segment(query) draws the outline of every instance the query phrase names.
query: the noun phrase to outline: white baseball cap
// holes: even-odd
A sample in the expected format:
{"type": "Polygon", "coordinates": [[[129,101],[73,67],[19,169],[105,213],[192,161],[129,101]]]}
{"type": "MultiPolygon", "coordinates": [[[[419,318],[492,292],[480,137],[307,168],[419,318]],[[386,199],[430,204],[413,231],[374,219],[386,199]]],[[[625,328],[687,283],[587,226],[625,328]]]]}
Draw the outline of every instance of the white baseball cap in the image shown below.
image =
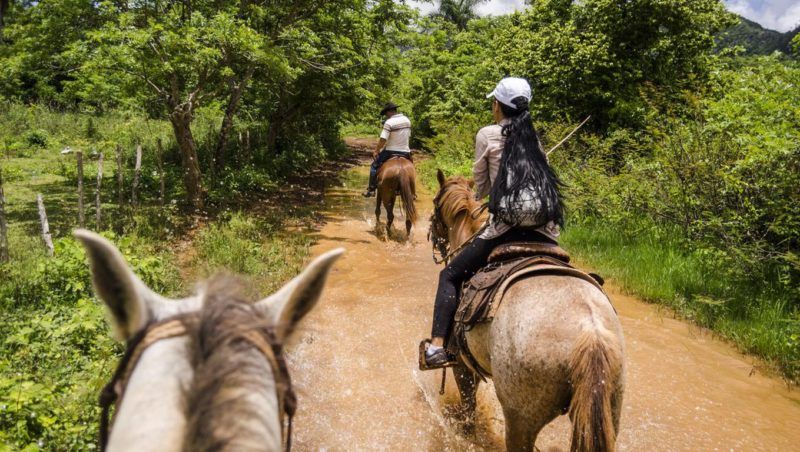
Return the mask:
{"type": "Polygon", "coordinates": [[[531,87],[525,79],[514,77],[505,77],[496,86],[494,90],[485,97],[489,98],[493,97],[498,101],[511,108],[516,109],[517,107],[511,102],[513,98],[523,97],[529,102],[531,99],[531,87]]]}

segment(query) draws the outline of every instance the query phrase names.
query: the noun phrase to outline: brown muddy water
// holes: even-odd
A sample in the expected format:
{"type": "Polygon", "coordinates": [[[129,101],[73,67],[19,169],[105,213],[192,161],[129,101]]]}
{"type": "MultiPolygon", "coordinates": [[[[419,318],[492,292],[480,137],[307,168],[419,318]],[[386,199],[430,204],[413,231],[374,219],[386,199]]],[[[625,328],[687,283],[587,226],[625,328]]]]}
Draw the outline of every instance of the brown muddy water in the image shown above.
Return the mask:
{"type": "MultiPolygon", "coordinates": [[[[288,348],[291,373],[298,392],[299,410],[294,422],[294,445],[296,450],[503,450],[503,416],[490,383],[480,387],[477,434],[465,438],[451,415],[459,396],[450,374],[445,396],[438,395],[441,372],[420,372],[417,368],[417,342],[429,334],[433,299],[440,267],[434,264],[426,237],[431,206],[430,194],[421,191],[417,204],[421,218],[408,241],[399,240],[404,233],[398,230],[395,237],[383,238],[375,233],[374,202],[358,196],[366,182],[366,167],[352,170],[346,183],[326,190],[326,225],[320,230],[314,256],[341,245],[348,251],[335,266],[319,307],[306,318],[301,335],[288,348]]],[[[783,382],[756,372],[754,363],[705,331],[670,317],[659,309],[611,289],[610,295],[620,314],[626,341],[627,381],[618,446],[620,450],[639,451],[757,450],[770,451],[800,451],[800,392],[787,390],[783,382]]],[[[569,451],[569,420],[563,415],[543,430],[535,445],[542,451],[569,451]]],[[[394,226],[402,228],[404,219],[398,202],[394,226]]]]}

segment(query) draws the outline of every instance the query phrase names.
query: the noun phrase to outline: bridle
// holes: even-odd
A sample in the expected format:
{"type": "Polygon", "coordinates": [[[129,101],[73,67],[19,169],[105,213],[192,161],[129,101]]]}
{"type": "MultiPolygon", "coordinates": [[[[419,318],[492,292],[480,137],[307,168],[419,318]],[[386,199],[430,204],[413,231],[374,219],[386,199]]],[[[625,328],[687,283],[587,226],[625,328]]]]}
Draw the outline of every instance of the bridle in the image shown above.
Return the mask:
{"type": "MultiPolygon", "coordinates": [[[[428,235],[428,240],[432,242],[432,255],[433,261],[437,264],[448,264],[450,259],[459,252],[486,229],[488,222],[486,222],[471,236],[455,249],[451,251],[448,236],[448,228],[442,216],[440,202],[441,198],[444,193],[444,188],[442,188],[433,199],[434,209],[430,219],[430,225],[428,235]],[[436,257],[438,252],[440,257],[436,257]]],[[[474,219],[478,218],[488,207],[488,203],[485,203],[470,211],[469,215],[474,219]]]]}
{"type": "Polygon", "coordinates": [[[443,219],[441,213],[441,208],[438,202],[440,197],[438,194],[434,201],[434,209],[430,219],[430,225],[428,233],[428,239],[432,244],[432,256],[433,260],[436,264],[447,263],[449,252],[449,241],[447,237],[447,232],[448,228],[443,219]],[[438,252],[440,257],[436,257],[438,252]]]}
{"type": "MultiPolygon", "coordinates": [[[[99,440],[100,451],[106,450],[110,432],[110,410],[112,405],[120,406],[129,379],[141,356],[148,347],[161,340],[188,335],[189,325],[197,319],[198,315],[193,313],[180,315],[160,321],[152,322],[127,341],[125,352],[112,378],[102,389],[99,399],[99,405],[101,409],[99,440]]],[[[281,426],[287,419],[285,436],[282,428],[287,452],[291,450],[292,423],[297,403],[287,366],[282,354],[282,347],[271,328],[256,328],[245,331],[240,337],[255,347],[269,363],[274,377],[279,406],[281,407],[280,416],[281,426]]]]}

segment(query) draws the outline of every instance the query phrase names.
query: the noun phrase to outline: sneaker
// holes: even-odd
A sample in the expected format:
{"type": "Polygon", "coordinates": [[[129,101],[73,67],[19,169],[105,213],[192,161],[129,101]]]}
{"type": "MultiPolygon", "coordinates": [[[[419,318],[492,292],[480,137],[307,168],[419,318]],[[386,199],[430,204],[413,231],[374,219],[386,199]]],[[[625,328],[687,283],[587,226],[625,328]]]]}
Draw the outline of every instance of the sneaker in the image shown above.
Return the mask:
{"type": "Polygon", "coordinates": [[[369,189],[363,193],[362,194],[363,197],[369,198],[374,196],[375,194],[375,190],[369,189]]]}
{"type": "Polygon", "coordinates": [[[444,348],[440,348],[431,354],[425,353],[425,363],[427,367],[431,368],[435,368],[444,367],[452,363],[452,361],[446,349],[444,348]]]}

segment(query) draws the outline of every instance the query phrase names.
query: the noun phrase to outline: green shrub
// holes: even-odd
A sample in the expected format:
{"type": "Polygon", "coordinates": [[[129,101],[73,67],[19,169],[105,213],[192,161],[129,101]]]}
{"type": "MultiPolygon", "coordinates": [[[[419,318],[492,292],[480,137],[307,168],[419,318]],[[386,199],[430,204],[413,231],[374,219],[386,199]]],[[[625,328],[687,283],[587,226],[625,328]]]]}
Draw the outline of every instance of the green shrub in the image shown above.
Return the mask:
{"type": "MultiPolygon", "coordinates": [[[[121,346],[111,339],[101,304],[93,298],[88,267],[82,247],[72,237],[55,240],[55,255],[51,259],[43,255],[39,241],[31,240],[27,244],[15,237],[11,264],[0,265],[0,356],[0,442],[13,449],[85,450],[95,448],[98,418],[97,397],[103,384],[108,380],[121,352],[121,346]]],[[[118,237],[108,234],[117,243],[138,276],[157,292],[170,293],[178,287],[177,274],[166,259],[154,253],[151,246],[129,237],[118,237]]]]}
{"type": "Polygon", "coordinates": [[[24,136],[24,140],[27,145],[31,147],[45,148],[48,144],[48,133],[44,130],[38,129],[28,131],[24,136]]]}

